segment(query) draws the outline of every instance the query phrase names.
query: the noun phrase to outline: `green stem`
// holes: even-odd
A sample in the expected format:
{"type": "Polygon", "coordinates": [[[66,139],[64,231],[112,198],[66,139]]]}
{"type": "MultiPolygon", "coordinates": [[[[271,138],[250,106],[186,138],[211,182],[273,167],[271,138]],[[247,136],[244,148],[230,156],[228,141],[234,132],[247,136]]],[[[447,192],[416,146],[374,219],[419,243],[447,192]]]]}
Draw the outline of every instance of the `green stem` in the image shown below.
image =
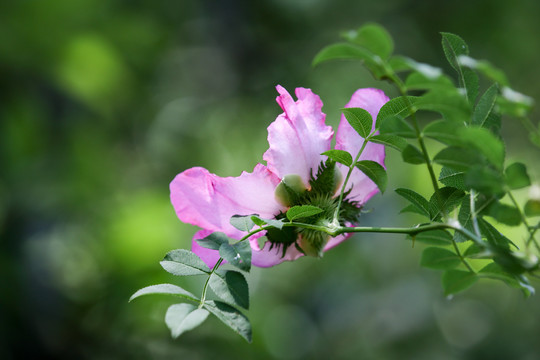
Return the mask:
{"type": "MultiPolygon", "coordinates": [[[[425,144],[424,139],[417,120],[415,114],[414,108],[412,103],[407,95],[407,90],[404,84],[401,79],[392,72],[388,74],[389,79],[396,85],[401,95],[405,98],[408,108],[410,111],[414,129],[417,137],[418,142],[426,164],[430,177],[434,190],[438,193],[439,188],[437,179],[425,144]]],[[[391,70],[387,69],[387,73],[391,70]]]]}
{"type": "Polygon", "coordinates": [[[481,235],[476,215],[475,202],[475,190],[471,188],[470,193],[470,211],[471,219],[473,226],[473,228],[475,232],[478,237],[481,237],[481,235]]]}
{"type": "Polygon", "coordinates": [[[198,308],[202,308],[205,302],[209,281],[212,275],[219,267],[223,261],[224,259],[220,257],[212,269],[204,285],[202,292],[201,297],[198,308]]]}
{"type": "Polygon", "coordinates": [[[505,191],[508,195],[511,201],[518,211],[520,215],[521,219],[529,234],[529,237],[526,242],[526,247],[529,248],[531,241],[535,246],[540,252],[540,247],[536,241],[535,237],[534,236],[537,230],[538,230],[538,226],[536,227],[531,227],[528,222],[525,215],[520,207],[518,203],[513,195],[510,190],[505,191]]]}
{"type": "Polygon", "coordinates": [[[334,222],[335,224],[339,224],[339,214],[344,195],[349,179],[355,167],[355,165],[359,159],[369,141],[370,136],[369,136],[365,139],[364,139],[363,143],[360,149],[353,162],[349,167],[345,180],[342,186],[336,210],[334,214],[334,222]]]}
{"type": "MultiPolygon", "coordinates": [[[[410,112],[413,125],[420,148],[423,155],[436,196],[441,200],[440,198],[438,181],[433,168],[431,159],[428,152],[426,145],[415,114],[415,110],[407,94],[407,90],[401,79],[392,72],[389,77],[397,86],[401,94],[405,99],[410,112]]],[[[452,238],[452,244],[461,261],[470,272],[475,272],[465,258],[463,257],[455,240],[452,238]]],[[[481,241],[480,234],[475,216],[472,216],[473,224],[477,238],[481,241]]],[[[448,215],[445,208],[443,206],[442,211],[444,220],[447,220],[448,215]]],[[[474,202],[474,193],[471,193],[471,203],[474,202]]],[[[474,204],[471,207],[471,215],[474,211],[474,204]]],[[[454,229],[458,232],[463,230],[454,229]]]]}

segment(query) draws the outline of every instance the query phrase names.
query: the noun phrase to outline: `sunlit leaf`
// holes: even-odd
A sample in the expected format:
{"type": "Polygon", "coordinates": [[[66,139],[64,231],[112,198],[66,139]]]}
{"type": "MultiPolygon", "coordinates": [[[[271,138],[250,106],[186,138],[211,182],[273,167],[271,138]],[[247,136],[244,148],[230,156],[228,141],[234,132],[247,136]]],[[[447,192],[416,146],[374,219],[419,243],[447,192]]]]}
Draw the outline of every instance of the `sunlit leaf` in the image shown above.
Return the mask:
{"type": "Polygon", "coordinates": [[[170,284],[160,284],[148,286],[137,291],[130,297],[129,302],[141,296],[148,295],[162,294],[178,296],[185,299],[197,302],[199,300],[196,296],[180,287],[176,285],[170,284]]]}
{"type": "Polygon", "coordinates": [[[353,159],[351,154],[346,151],[342,150],[333,149],[324,152],[320,155],[325,155],[336,162],[340,163],[347,166],[351,166],[353,162],[353,159]]]}
{"type": "Polygon", "coordinates": [[[255,226],[255,224],[251,218],[253,214],[251,215],[245,215],[247,216],[239,215],[233,215],[230,220],[231,225],[233,226],[237,229],[241,231],[248,232],[255,226]]]}
{"type": "Polygon", "coordinates": [[[163,268],[168,272],[174,275],[180,276],[197,275],[203,275],[207,274],[211,271],[206,264],[194,253],[185,249],[171,250],[160,263],[163,268]]]}
{"type": "Polygon", "coordinates": [[[209,314],[208,310],[204,309],[199,309],[193,305],[189,304],[174,304],[169,307],[165,316],[165,321],[171,332],[172,337],[175,338],[179,337],[183,333],[193,329],[200,325],[205,321],[209,314]]]}

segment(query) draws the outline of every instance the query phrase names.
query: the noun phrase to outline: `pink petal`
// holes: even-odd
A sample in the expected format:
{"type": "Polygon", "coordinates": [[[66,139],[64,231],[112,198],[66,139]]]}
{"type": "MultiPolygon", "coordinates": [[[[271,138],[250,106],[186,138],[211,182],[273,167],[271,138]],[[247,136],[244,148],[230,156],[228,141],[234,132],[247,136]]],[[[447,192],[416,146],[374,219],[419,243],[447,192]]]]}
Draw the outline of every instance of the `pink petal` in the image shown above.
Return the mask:
{"type": "MultiPolygon", "coordinates": [[[[380,109],[389,99],[381,90],[370,88],[357,90],[352,96],[350,102],[344,107],[355,107],[362,108],[368,111],[373,118],[373,130],[375,126],[375,120],[380,109]]],[[[347,186],[347,190],[352,188],[349,198],[363,204],[379,191],[376,185],[364,174],[359,169],[354,169],[352,173],[347,186]]],[[[364,140],[349,124],[342,114],[336,137],[336,149],[348,151],[354,158],[360,150],[364,140]]],[[[359,160],[370,160],[375,161],[384,166],[385,150],[383,145],[372,143],[366,144],[366,146],[359,160]]],[[[348,170],[345,166],[339,165],[344,177],[346,176],[348,170]]]]}
{"type": "Polygon", "coordinates": [[[307,187],[312,172],[316,172],[319,164],[323,158],[320,154],[330,149],[333,132],[331,127],[325,125],[325,114],[321,112],[322,104],[320,98],[309,89],[297,88],[295,93],[298,99],[296,102],[284,88],[278,85],[276,88],[280,95],[275,99],[284,111],[268,128],[268,136],[269,148],[262,157],[267,163],[269,169],[282,179],[285,175],[294,174],[299,175],[307,187]]]}
{"type": "Polygon", "coordinates": [[[270,249],[271,243],[267,241],[261,250],[255,237],[253,237],[249,240],[252,248],[252,264],[259,267],[269,267],[277,265],[285,261],[291,261],[295,260],[304,255],[297,250],[294,245],[290,245],[283,257],[283,252],[281,247],[276,246],[270,249]]]}
{"type": "Polygon", "coordinates": [[[285,208],[274,199],[274,190],[280,180],[263,165],[258,164],[252,173],[243,172],[239,177],[227,177],[223,178],[210,173],[206,169],[198,167],[189,169],[177,175],[170,185],[171,201],[180,220],[211,231],[220,231],[235,239],[239,239],[244,233],[230,225],[230,218],[234,215],[244,215],[257,214],[264,218],[272,218],[285,208]]]}
{"type": "Polygon", "coordinates": [[[331,237],[326,245],[324,249],[325,252],[340,244],[342,242],[346,240],[352,236],[352,234],[348,233],[350,234],[343,234],[335,237],[331,237]]]}

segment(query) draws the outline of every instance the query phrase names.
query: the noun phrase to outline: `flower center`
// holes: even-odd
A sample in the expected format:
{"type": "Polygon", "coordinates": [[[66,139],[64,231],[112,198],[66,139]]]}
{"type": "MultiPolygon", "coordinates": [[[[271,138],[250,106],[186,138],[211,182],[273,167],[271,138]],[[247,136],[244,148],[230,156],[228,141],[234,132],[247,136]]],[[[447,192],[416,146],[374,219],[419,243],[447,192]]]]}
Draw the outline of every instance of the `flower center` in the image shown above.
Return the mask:
{"type": "MultiPolygon", "coordinates": [[[[315,206],[323,210],[320,214],[300,219],[303,223],[321,226],[328,226],[333,220],[339,201],[339,193],[335,194],[342,184],[342,176],[334,161],[329,159],[325,162],[321,162],[315,176],[312,174],[309,183],[311,188],[307,189],[298,175],[289,175],[285,176],[275,190],[276,199],[283,205],[287,207],[306,205],[315,206]]],[[[285,227],[281,229],[273,228],[267,232],[266,238],[271,242],[271,249],[275,246],[281,248],[283,257],[289,246],[293,245],[303,253],[310,256],[321,257],[325,246],[329,239],[329,235],[321,231],[296,227],[285,227]]],[[[338,220],[341,225],[348,223],[357,223],[361,210],[359,203],[347,199],[348,192],[346,192],[341,203],[338,220]]],[[[280,213],[275,217],[279,220],[285,218],[285,213],[280,213]]]]}

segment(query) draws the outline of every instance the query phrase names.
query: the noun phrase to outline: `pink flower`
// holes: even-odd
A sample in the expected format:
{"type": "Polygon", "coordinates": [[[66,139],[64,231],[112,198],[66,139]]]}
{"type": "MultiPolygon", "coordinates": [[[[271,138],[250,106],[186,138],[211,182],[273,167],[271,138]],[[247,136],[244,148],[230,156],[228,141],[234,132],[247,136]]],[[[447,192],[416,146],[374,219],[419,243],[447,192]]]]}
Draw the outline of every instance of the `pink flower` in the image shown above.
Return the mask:
{"type": "MultiPolygon", "coordinates": [[[[261,219],[273,219],[282,215],[287,211],[286,202],[276,196],[276,188],[286,176],[296,175],[309,195],[312,183],[327,158],[320,154],[330,149],[334,130],[325,124],[325,114],[321,112],[322,102],[310,89],[296,88],[297,102],[282,86],[277,86],[278,96],[276,100],[284,112],[268,127],[269,148],[262,157],[268,165],[257,164],[252,173],[243,172],[239,177],[219,177],[200,167],[191,168],[177,175],[170,185],[172,203],[180,220],[203,228],[194,235],[192,250],[201,257],[206,264],[212,267],[220,257],[217,251],[201,247],[195,240],[204,238],[213,232],[222,232],[233,239],[239,239],[247,234],[232,226],[229,221],[233,215],[243,215],[258,214],[261,219]]],[[[261,267],[270,267],[287,260],[294,260],[304,255],[297,246],[284,246],[267,240],[260,248],[257,239],[266,234],[260,232],[249,239],[252,250],[252,264],[261,267]]],[[[378,190],[377,186],[358,169],[354,169],[347,185],[347,202],[353,211],[367,202],[378,190]]],[[[356,90],[346,107],[360,107],[368,111],[375,120],[380,108],[390,99],[380,90],[368,88],[356,90]]],[[[364,141],[342,116],[337,132],[335,148],[347,151],[355,157],[364,141]]],[[[385,151],[382,145],[369,143],[362,154],[360,160],[373,160],[384,166],[385,151]]],[[[349,236],[342,235],[325,240],[324,251],[337,245],[349,236]]],[[[318,196],[317,201],[336,201],[341,185],[323,200],[318,196]]],[[[344,179],[348,168],[338,163],[335,168],[342,172],[344,179]]]]}

